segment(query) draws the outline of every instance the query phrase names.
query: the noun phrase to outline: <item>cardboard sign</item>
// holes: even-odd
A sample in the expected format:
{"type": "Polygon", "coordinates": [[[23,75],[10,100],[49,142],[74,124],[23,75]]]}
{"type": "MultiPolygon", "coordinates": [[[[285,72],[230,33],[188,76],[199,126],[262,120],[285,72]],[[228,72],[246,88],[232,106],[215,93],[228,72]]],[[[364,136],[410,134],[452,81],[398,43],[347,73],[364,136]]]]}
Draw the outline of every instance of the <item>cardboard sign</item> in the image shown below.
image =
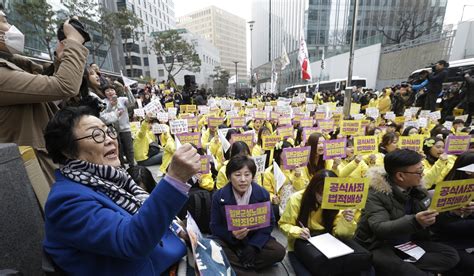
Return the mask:
{"type": "Polygon", "coordinates": [[[409,149],[418,152],[422,151],[424,137],[421,135],[414,135],[410,136],[399,136],[398,147],[401,149],[409,149]]]}
{"type": "Polygon", "coordinates": [[[208,117],[208,127],[211,128],[216,128],[220,125],[222,124],[223,120],[222,118],[218,117],[208,117]]]}
{"type": "Polygon", "coordinates": [[[247,144],[247,146],[251,149],[253,146],[254,134],[252,133],[245,133],[241,134],[233,134],[232,133],[231,138],[234,142],[241,141],[247,144]]]}
{"type": "Polygon", "coordinates": [[[210,161],[211,157],[208,155],[201,155],[200,158],[200,163],[201,167],[198,173],[205,174],[209,174],[210,172],[210,161]]]}
{"type": "Polygon", "coordinates": [[[361,121],[349,120],[342,120],[341,123],[341,129],[340,133],[345,136],[354,136],[359,134],[361,129],[361,121]]]}
{"type": "Polygon", "coordinates": [[[265,150],[273,150],[276,144],[281,141],[281,139],[280,135],[265,135],[263,136],[262,137],[262,149],[265,150]]]}
{"type": "Polygon", "coordinates": [[[201,133],[199,132],[191,132],[187,133],[177,133],[176,135],[182,144],[189,143],[194,144],[196,147],[201,148],[201,133]]]}
{"type": "Polygon", "coordinates": [[[461,154],[469,149],[469,146],[471,138],[468,134],[468,136],[457,136],[451,135],[447,137],[445,147],[445,153],[448,154],[461,154]]]}
{"type": "Polygon", "coordinates": [[[235,117],[231,119],[231,127],[234,128],[240,128],[246,125],[246,119],[243,117],[235,117]]]}
{"type": "Polygon", "coordinates": [[[231,231],[247,228],[253,230],[263,228],[270,226],[271,214],[271,205],[269,200],[265,202],[257,203],[246,205],[225,205],[225,210],[228,230],[231,231]]]}
{"type": "Polygon", "coordinates": [[[279,135],[285,139],[289,138],[293,138],[293,126],[289,125],[291,126],[286,126],[278,127],[277,130],[278,135],[279,135]]]}
{"type": "Polygon", "coordinates": [[[181,120],[174,120],[170,121],[170,130],[171,134],[186,133],[188,132],[188,125],[187,120],[183,119],[179,119],[181,120]]]}
{"type": "Polygon", "coordinates": [[[302,144],[304,145],[308,139],[311,134],[314,133],[318,132],[321,133],[321,129],[317,127],[312,127],[308,128],[303,128],[302,133],[302,144]]]}
{"type": "Polygon", "coordinates": [[[305,127],[312,127],[313,125],[313,119],[311,118],[301,118],[300,122],[300,126],[304,128],[305,127]]]}
{"type": "Polygon", "coordinates": [[[354,154],[357,155],[373,154],[378,152],[378,140],[376,136],[358,136],[354,137],[354,154]]]}
{"type": "Polygon", "coordinates": [[[306,166],[309,160],[310,150],[311,152],[311,148],[312,147],[308,146],[307,147],[293,148],[284,148],[283,151],[283,168],[288,170],[306,166]]]}
{"type": "Polygon", "coordinates": [[[324,151],[323,160],[335,159],[336,158],[345,158],[346,156],[346,150],[347,138],[341,138],[343,139],[325,140],[324,143],[324,151]]]}
{"type": "Polygon", "coordinates": [[[266,159],[267,155],[265,153],[264,155],[258,156],[256,156],[252,157],[255,163],[257,168],[256,172],[257,174],[262,173],[264,173],[266,166],[266,159]]]}
{"type": "Polygon", "coordinates": [[[435,190],[432,199],[431,204],[429,209],[434,210],[441,212],[453,210],[463,207],[467,206],[471,201],[474,195],[474,179],[466,179],[464,180],[446,181],[436,184],[435,190]]]}
{"type": "Polygon", "coordinates": [[[291,125],[291,118],[286,116],[284,117],[279,117],[278,120],[278,125],[283,126],[287,125],[291,125]]]}
{"type": "Polygon", "coordinates": [[[329,133],[333,131],[334,131],[334,125],[335,127],[334,120],[332,119],[321,119],[323,120],[318,120],[318,126],[321,131],[329,133]]]}
{"type": "Polygon", "coordinates": [[[367,178],[349,178],[327,177],[325,179],[322,203],[322,208],[325,209],[341,210],[346,209],[364,209],[368,195],[369,186],[369,182],[367,178]]]}
{"type": "Polygon", "coordinates": [[[142,108],[138,108],[140,109],[134,109],[134,116],[139,117],[140,117],[144,118],[145,116],[145,110],[142,108]]]}
{"type": "Polygon", "coordinates": [[[166,133],[168,130],[168,126],[165,124],[156,124],[156,123],[152,125],[152,132],[155,134],[159,134],[166,133]]]}

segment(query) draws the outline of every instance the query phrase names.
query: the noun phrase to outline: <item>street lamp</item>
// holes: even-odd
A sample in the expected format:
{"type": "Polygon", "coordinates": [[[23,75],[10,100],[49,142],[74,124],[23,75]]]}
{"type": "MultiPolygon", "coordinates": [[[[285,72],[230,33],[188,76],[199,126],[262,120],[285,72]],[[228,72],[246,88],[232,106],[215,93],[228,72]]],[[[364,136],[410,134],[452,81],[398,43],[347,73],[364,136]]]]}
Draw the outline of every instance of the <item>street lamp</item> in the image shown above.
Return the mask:
{"type": "Polygon", "coordinates": [[[253,47],[252,42],[252,35],[253,27],[255,23],[255,21],[253,20],[246,22],[249,24],[250,32],[250,41],[251,45],[250,58],[250,85],[252,86],[253,73],[252,62],[252,51],[253,47]]]}
{"type": "Polygon", "coordinates": [[[237,89],[238,80],[237,69],[237,63],[238,65],[239,61],[233,61],[233,62],[235,65],[235,82],[236,80],[235,88],[237,89]]]}

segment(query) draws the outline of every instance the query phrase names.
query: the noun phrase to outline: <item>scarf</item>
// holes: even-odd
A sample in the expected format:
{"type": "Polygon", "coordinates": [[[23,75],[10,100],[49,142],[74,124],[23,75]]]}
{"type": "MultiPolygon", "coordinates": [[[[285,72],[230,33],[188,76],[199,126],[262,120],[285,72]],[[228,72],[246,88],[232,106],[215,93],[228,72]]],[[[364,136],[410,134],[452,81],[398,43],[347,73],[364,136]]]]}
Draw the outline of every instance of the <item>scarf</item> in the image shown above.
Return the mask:
{"type": "Polygon", "coordinates": [[[127,172],[121,168],[115,168],[111,166],[94,164],[81,160],[69,160],[64,167],[59,170],[66,178],[92,188],[105,194],[119,206],[126,210],[131,214],[135,214],[142,205],[144,201],[148,198],[149,194],[136,184],[127,172]]]}

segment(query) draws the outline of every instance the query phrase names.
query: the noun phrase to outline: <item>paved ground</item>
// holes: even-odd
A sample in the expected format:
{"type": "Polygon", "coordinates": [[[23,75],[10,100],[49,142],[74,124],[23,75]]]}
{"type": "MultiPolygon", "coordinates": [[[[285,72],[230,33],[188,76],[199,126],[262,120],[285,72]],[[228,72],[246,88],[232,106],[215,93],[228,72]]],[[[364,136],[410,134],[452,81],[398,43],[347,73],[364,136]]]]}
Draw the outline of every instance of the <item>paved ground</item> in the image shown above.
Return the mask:
{"type": "MultiPolygon", "coordinates": [[[[287,254],[283,261],[277,265],[260,272],[261,276],[275,276],[296,275],[290,263],[287,254]]],[[[283,233],[277,228],[272,232],[272,236],[276,238],[276,240],[286,248],[287,248],[287,240],[283,233]]],[[[157,182],[162,178],[159,172],[159,166],[149,166],[148,168],[151,172],[157,182]]],[[[184,274],[178,273],[178,275],[186,275],[184,274]]]]}

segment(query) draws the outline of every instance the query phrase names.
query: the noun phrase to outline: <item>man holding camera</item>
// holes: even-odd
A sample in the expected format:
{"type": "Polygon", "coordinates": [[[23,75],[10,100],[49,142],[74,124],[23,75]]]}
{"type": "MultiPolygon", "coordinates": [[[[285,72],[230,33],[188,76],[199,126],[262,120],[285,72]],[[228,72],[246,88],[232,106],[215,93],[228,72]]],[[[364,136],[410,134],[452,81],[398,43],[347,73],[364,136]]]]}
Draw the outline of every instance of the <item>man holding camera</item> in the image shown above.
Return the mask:
{"type": "Polygon", "coordinates": [[[24,36],[16,27],[9,24],[5,14],[0,6],[0,131],[0,143],[15,143],[20,146],[30,146],[34,148],[41,167],[50,184],[55,180],[53,175],[55,166],[46,153],[43,131],[49,120],[58,109],[56,105],[51,102],[67,99],[78,94],[81,83],[84,68],[88,54],[87,48],[82,45],[85,41],[84,31],[78,30],[77,26],[82,26],[76,19],[67,20],[63,25],[60,31],[64,34],[65,39],[59,41],[56,53],[56,57],[60,62],[52,76],[40,75],[38,70],[27,70],[31,68],[42,68],[23,57],[17,54],[23,53],[24,41],[24,36]],[[31,66],[23,66],[27,63],[31,66]]]}
{"type": "Polygon", "coordinates": [[[425,100],[424,109],[432,111],[432,112],[436,110],[436,103],[438,96],[442,89],[442,85],[445,79],[447,78],[448,72],[447,68],[449,67],[449,63],[444,60],[439,60],[432,68],[432,72],[429,74],[428,79],[427,91],[425,100]]]}

